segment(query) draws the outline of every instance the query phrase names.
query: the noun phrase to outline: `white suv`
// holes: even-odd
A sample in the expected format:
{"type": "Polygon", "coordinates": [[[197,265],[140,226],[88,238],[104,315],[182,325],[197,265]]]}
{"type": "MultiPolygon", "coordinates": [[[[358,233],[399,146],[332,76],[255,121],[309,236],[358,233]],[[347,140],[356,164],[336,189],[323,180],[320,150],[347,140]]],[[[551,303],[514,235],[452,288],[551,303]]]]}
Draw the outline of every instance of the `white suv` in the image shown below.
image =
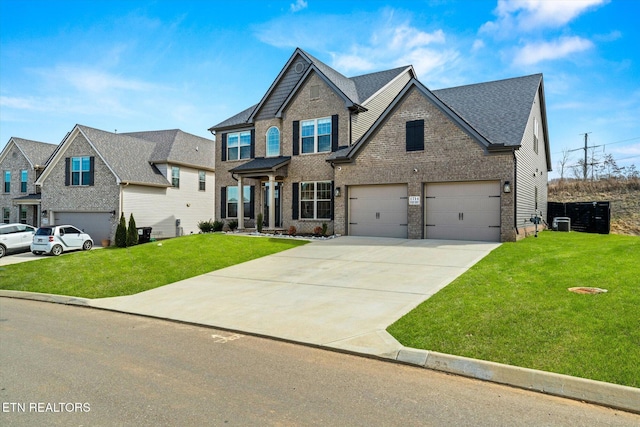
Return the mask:
{"type": "Polygon", "coordinates": [[[14,223],[12,224],[0,224],[0,259],[9,252],[12,251],[28,250],[34,234],[37,228],[24,224],[14,223]]]}
{"type": "Polygon", "coordinates": [[[45,253],[51,254],[57,256],[65,251],[78,249],[89,250],[93,247],[93,241],[89,235],[81,231],[77,228],[71,225],[57,225],[55,226],[48,226],[39,228],[33,237],[30,249],[33,253],[37,255],[45,253]]]}

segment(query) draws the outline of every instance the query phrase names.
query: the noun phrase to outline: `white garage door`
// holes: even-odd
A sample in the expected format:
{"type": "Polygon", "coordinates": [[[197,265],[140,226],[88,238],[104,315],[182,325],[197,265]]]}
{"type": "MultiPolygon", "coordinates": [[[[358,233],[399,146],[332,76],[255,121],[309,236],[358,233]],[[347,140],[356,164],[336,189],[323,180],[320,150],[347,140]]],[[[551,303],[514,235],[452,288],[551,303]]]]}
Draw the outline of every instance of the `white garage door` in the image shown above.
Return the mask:
{"type": "Polygon", "coordinates": [[[500,241],[500,183],[496,181],[489,182],[466,182],[426,184],[425,189],[425,214],[425,237],[432,239],[472,240],[487,241],[500,241]]]}
{"type": "Polygon", "coordinates": [[[70,224],[80,229],[89,234],[94,242],[94,246],[100,246],[103,239],[110,239],[111,229],[111,213],[99,212],[55,212],[55,221],[56,225],[70,224]]]}
{"type": "Polygon", "coordinates": [[[388,237],[407,238],[408,234],[407,219],[407,209],[408,201],[406,185],[370,185],[368,186],[355,186],[349,187],[349,234],[355,236],[365,236],[388,237]]]}

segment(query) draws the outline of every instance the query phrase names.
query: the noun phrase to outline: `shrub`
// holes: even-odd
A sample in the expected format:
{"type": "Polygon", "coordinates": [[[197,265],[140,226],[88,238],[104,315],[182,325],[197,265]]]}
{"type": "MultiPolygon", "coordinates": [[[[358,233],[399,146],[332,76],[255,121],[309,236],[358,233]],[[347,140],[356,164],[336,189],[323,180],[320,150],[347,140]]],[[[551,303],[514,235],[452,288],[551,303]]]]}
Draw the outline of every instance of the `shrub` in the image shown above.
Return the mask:
{"type": "Polygon", "coordinates": [[[228,223],[228,225],[231,231],[233,231],[237,229],[238,225],[238,221],[236,220],[230,220],[228,223]]]}
{"type": "Polygon", "coordinates": [[[288,234],[292,236],[295,236],[297,231],[296,227],[292,225],[292,226],[289,227],[288,234]]]}
{"type": "Polygon", "coordinates": [[[133,246],[138,244],[138,233],[136,225],[133,214],[131,212],[130,216],[126,235],[126,246],[133,246]]]}
{"type": "Polygon", "coordinates": [[[263,227],[263,220],[264,218],[262,213],[259,213],[257,217],[257,221],[256,226],[258,232],[261,233],[262,233],[263,227]]]}
{"type": "Polygon", "coordinates": [[[327,234],[328,227],[327,223],[323,223],[322,226],[322,236],[326,236],[327,234]]]}
{"type": "Polygon", "coordinates": [[[322,234],[322,227],[318,226],[316,226],[313,231],[313,234],[317,236],[321,236],[322,234]]]}
{"type": "Polygon", "coordinates": [[[200,221],[197,223],[197,227],[199,228],[202,233],[209,233],[215,231],[214,228],[215,221],[214,223],[211,219],[208,221],[200,221]]]}
{"type": "Polygon", "coordinates": [[[221,221],[217,221],[217,220],[212,222],[212,231],[215,232],[219,232],[223,230],[224,223],[221,221]]]}
{"type": "Polygon", "coordinates": [[[122,212],[116,231],[115,238],[115,246],[122,248],[126,247],[127,239],[127,234],[125,218],[122,212]]]}

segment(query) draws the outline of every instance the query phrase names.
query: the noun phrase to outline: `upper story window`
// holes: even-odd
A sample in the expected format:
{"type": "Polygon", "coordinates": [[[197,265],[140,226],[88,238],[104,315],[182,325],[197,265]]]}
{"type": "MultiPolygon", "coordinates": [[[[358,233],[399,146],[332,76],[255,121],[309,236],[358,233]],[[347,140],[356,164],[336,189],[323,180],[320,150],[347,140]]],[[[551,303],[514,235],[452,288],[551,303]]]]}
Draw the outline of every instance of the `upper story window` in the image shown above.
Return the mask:
{"type": "Polygon", "coordinates": [[[246,132],[231,133],[227,135],[227,160],[249,159],[251,156],[251,131],[244,131],[246,132]]]}
{"type": "Polygon", "coordinates": [[[331,152],[331,118],[329,117],[319,119],[300,121],[301,128],[302,150],[302,154],[326,152],[331,152]]]}
{"type": "Polygon", "coordinates": [[[90,157],[72,157],[71,160],[71,185],[78,186],[83,186],[90,185],[90,177],[91,173],[90,162],[90,157]]]}
{"type": "Polygon", "coordinates": [[[267,131],[266,138],[266,157],[274,157],[280,155],[280,130],[276,127],[272,127],[267,131]]]}
{"type": "Polygon", "coordinates": [[[177,188],[179,188],[180,184],[180,168],[174,165],[171,169],[171,179],[172,187],[177,188]]]}
{"type": "Polygon", "coordinates": [[[538,151],[539,139],[539,127],[538,123],[537,118],[534,117],[534,124],[533,129],[534,137],[533,135],[534,143],[534,151],[537,155],[538,151]]]}
{"type": "Polygon", "coordinates": [[[9,171],[4,171],[4,192],[9,194],[10,190],[11,176],[11,172],[9,171]]]}
{"type": "Polygon", "coordinates": [[[198,172],[199,178],[199,185],[198,187],[199,191],[205,191],[206,189],[206,172],[204,171],[200,171],[198,172]]]}
{"type": "Polygon", "coordinates": [[[27,170],[21,170],[21,190],[19,190],[23,193],[25,193],[27,192],[28,172],[27,170]]]}

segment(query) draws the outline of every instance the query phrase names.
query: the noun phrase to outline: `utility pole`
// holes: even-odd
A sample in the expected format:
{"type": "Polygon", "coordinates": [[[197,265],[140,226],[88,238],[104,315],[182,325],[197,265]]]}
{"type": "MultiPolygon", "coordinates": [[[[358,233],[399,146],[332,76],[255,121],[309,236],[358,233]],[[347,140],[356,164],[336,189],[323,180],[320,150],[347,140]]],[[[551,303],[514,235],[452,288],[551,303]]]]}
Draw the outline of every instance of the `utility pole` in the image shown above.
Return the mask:
{"type": "Polygon", "coordinates": [[[584,157],[583,174],[584,178],[583,178],[586,182],[587,178],[587,158],[588,138],[588,134],[586,131],[584,134],[584,157]]]}

